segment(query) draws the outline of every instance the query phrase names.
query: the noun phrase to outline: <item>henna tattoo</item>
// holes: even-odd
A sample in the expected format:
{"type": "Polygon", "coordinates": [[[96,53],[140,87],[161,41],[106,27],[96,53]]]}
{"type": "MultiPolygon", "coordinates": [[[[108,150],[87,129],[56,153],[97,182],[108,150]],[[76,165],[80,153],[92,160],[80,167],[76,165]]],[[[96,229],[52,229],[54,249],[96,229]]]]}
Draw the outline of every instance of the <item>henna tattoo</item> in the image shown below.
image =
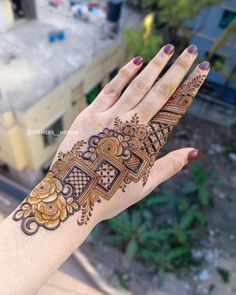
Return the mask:
{"type": "Polygon", "coordinates": [[[177,124],[190,106],[197,91],[205,80],[206,75],[198,75],[191,80],[181,85],[172,96],[164,106],[151,120],[149,124],[152,129],[151,135],[147,141],[145,141],[145,146],[149,153],[154,153],[157,159],[161,147],[166,143],[168,135],[177,124]]]}
{"type": "Polygon", "coordinates": [[[21,227],[24,233],[28,235],[36,234],[40,226],[48,230],[54,230],[60,226],[61,222],[65,221],[76,212],[81,211],[81,215],[78,221],[79,226],[87,223],[92,215],[93,208],[96,202],[101,202],[102,198],[109,201],[118,189],[125,191],[126,186],[132,182],[136,183],[142,179],[143,185],[147,183],[150,171],[158,155],[160,148],[166,143],[168,135],[176,125],[191,103],[196,91],[200,86],[204,80],[204,76],[199,76],[180,87],[161,110],[150,122],[147,126],[139,123],[139,119],[137,114],[129,121],[124,122],[120,119],[116,117],[113,129],[106,128],[101,132],[89,138],[87,147],[84,152],[80,149],[87,143],[82,140],[75,144],[70,152],[64,153],[60,152],[57,160],[52,166],[46,176],[27,197],[13,216],[14,221],[21,221],[21,227]]]}

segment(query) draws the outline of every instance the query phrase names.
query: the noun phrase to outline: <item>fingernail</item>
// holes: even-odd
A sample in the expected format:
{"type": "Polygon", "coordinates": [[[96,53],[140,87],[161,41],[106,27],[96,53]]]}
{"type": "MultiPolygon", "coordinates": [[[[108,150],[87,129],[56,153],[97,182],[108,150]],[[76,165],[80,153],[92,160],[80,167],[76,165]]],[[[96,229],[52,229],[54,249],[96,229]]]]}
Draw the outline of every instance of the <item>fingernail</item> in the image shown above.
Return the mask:
{"type": "Polygon", "coordinates": [[[192,54],[196,54],[198,51],[198,47],[196,45],[192,44],[187,48],[188,53],[192,54]]]}
{"type": "Polygon", "coordinates": [[[174,46],[171,44],[168,44],[164,46],[163,50],[166,54],[171,55],[169,54],[173,53],[174,49],[174,46]]]}
{"type": "Polygon", "coordinates": [[[136,65],[140,65],[143,61],[143,57],[139,56],[138,56],[134,58],[133,63],[136,65]]]}
{"type": "Polygon", "coordinates": [[[210,63],[207,61],[203,61],[199,66],[200,69],[203,70],[208,70],[210,67],[210,63]]]}
{"type": "Polygon", "coordinates": [[[188,160],[189,162],[194,160],[198,158],[200,155],[200,150],[196,149],[192,150],[191,152],[189,152],[188,156],[188,160]]]}

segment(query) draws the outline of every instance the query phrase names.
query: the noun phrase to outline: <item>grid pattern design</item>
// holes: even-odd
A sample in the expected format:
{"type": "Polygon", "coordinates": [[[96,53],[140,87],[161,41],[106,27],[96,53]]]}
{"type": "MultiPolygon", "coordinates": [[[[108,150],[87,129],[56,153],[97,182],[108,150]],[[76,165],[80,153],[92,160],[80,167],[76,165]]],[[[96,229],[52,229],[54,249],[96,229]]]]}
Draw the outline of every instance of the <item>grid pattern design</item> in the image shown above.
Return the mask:
{"type": "Polygon", "coordinates": [[[98,183],[105,191],[109,192],[115,182],[115,181],[119,174],[119,170],[116,168],[110,163],[105,160],[101,162],[101,163],[97,168],[97,173],[100,177],[98,183]]]}
{"type": "Polygon", "coordinates": [[[73,186],[74,190],[76,196],[81,196],[84,191],[91,181],[91,177],[84,171],[76,166],[74,166],[71,170],[67,176],[64,181],[67,183],[68,183],[73,186]]]}

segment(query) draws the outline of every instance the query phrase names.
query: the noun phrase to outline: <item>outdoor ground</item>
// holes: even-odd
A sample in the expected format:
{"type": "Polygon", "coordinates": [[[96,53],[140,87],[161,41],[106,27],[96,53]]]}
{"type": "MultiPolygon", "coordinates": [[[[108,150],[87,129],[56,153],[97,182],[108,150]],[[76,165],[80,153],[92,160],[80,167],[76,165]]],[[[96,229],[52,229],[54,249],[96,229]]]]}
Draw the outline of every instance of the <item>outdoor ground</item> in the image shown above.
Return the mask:
{"type": "MultiPolygon", "coordinates": [[[[191,115],[187,115],[181,122],[174,132],[165,150],[166,151],[187,146],[192,146],[201,150],[201,157],[199,161],[204,168],[212,170],[211,182],[213,183],[212,194],[214,206],[210,208],[208,213],[209,219],[208,234],[202,233],[201,247],[198,249],[198,253],[204,257],[204,264],[199,268],[192,268],[180,271],[176,270],[177,275],[179,279],[173,274],[167,274],[161,286],[158,276],[148,273],[146,267],[140,262],[136,261],[132,262],[129,268],[122,267],[122,260],[123,254],[116,248],[104,245],[101,238],[97,239],[91,238],[83,245],[82,250],[91,260],[96,266],[99,272],[110,281],[114,284],[126,286],[136,295],[160,295],[164,294],[173,295],[202,295],[206,294],[219,295],[225,294],[234,295],[236,294],[236,220],[236,155],[235,151],[236,141],[235,131],[207,122],[205,122],[191,115]],[[222,277],[217,270],[220,268],[229,279],[227,283],[223,281],[222,277]]],[[[171,186],[185,177],[190,173],[189,168],[185,168],[179,175],[173,178],[171,186]]]]}

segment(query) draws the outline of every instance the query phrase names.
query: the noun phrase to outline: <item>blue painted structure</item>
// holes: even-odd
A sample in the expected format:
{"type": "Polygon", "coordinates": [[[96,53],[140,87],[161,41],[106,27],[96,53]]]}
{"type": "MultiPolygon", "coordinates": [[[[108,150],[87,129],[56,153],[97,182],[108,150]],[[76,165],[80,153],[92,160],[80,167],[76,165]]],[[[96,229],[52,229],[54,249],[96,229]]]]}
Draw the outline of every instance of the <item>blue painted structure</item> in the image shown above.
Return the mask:
{"type": "MultiPolygon", "coordinates": [[[[229,0],[227,1],[223,1],[219,4],[211,6],[203,11],[192,21],[187,22],[188,26],[192,28],[197,34],[191,39],[191,43],[197,44],[199,48],[199,59],[202,60],[206,57],[207,53],[212,47],[217,39],[222,33],[225,30],[221,27],[224,19],[224,14],[231,14],[231,19],[234,13],[236,18],[236,0],[229,0]]],[[[225,89],[224,94],[222,92],[222,87],[226,82],[230,72],[232,72],[234,68],[236,69],[236,31],[235,34],[231,36],[225,46],[219,49],[217,53],[224,61],[225,68],[227,69],[227,73],[223,74],[217,70],[212,70],[209,75],[207,80],[209,89],[209,93],[214,97],[226,102],[236,105],[236,80],[234,79],[230,80],[225,89]]],[[[236,71],[234,76],[236,78],[236,71]]]]}

